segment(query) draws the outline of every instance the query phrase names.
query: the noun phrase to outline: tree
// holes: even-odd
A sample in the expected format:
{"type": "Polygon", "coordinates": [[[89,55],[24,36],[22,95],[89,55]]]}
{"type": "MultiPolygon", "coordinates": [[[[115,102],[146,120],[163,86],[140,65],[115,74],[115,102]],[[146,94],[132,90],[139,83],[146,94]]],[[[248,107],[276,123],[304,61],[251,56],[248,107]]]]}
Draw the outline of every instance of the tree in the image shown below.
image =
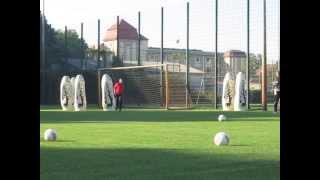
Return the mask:
{"type": "MultiPolygon", "coordinates": [[[[66,64],[65,59],[65,35],[64,31],[58,30],[53,29],[49,23],[48,25],[46,18],[45,19],[45,49],[46,63],[46,67],[47,69],[51,69],[55,66],[60,69],[66,64]]],[[[68,54],[68,58],[79,58],[84,57],[84,53],[87,49],[88,47],[87,43],[83,40],[83,52],[81,49],[81,40],[79,36],[75,30],[68,30],[67,38],[68,44],[67,50],[68,54]]],[[[40,21],[41,23],[43,17],[40,13],[40,21]]],[[[40,26],[40,31],[42,31],[42,26],[40,26]]],[[[42,48],[41,51],[42,53],[42,48]]]]}
{"type": "MultiPolygon", "coordinates": [[[[107,66],[108,62],[106,61],[110,61],[109,63],[111,64],[116,64],[116,62],[114,62],[117,57],[113,56],[113,57],[109,59],[110,55],[114,54],[113,53],[109,48],[102,43],[100,46],[100,64],[99,68],[107,66]]],[[[94,46],[87,48],[86,53],[88,57],[88,58],[93,59],[96,61],[97,61],[98,51],[98,49],[94,46]]],[[[122,65],[120,64],[121,65],[116,65],[118,66],[122,65]]],[[[97,67],[98,69],[98,66],[97,67]]]]}
{"type": "Polygon", "coordinates": [[[260,67],[262,58],[261,54],[254,55],[256,54],[250,54],[250,72],[252,73],[256,73],[256,72],[260,67]]]}
{"type": "MultiPolygon", "coordinates": [[[[85,41],[81,42],[81,40],[79,37],[79,36],[75,30],[68,30],[67,33],[67,47],[68,57],[71,58],[80,58],[83,56],[81,48],[81,43],[83,43],[84,47],[83,47],[85,51],[88,47],[88,46],[85,41]]],[[[57,30],[55,34],[55,38],[58,42],[58,43],[64,50],[65,42],[65,32],[61,30],[57,30]]]]}

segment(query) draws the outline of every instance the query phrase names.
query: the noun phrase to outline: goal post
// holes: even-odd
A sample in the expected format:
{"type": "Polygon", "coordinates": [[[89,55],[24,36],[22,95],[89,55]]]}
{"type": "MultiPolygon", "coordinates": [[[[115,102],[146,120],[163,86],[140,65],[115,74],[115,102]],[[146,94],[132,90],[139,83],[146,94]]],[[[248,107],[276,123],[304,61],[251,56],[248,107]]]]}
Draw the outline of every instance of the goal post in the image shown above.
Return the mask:
{"type": "Polygon", "coordinates": [[[139,66],[118,67],[108,68],[102,68],[98,69],[98,92],[99,104],[101,104],[101,78],[104,74],[108,74],[111,78],[114,84],[120,77],[123,81],[124,85],[123,106],[127,108],[149,108],[156,109],[185,108],[185,77],[183,72],[179,66],[181,64],[168,63],[166,64],[155,64],[139,66]]]}

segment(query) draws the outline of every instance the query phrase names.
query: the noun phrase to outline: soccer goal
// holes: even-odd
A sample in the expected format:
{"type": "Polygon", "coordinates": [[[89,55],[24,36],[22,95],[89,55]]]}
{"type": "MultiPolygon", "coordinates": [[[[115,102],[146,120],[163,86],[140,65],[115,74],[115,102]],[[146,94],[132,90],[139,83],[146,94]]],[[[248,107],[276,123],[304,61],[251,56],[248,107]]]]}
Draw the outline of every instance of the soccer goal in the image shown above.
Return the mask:
{"type": "MultiPolygon", "coordinates": [[[[111,78],[114,84],[120,77],[123,81],[124,85],[123,106],[127,108],[163,108],[165,109],[182,108],[186,107],[186,96],[185,73],[183,69],[179,64],[158,64],[154,65],[134,66],[124,67],[102,68],[98,69],[98,86],[101,87],[101,78],[104,74],[108,74],[111,78]]],[[[98,88],[98,93],[100,101],[99,105],[101,108],[101,88],[98,88]]]]}

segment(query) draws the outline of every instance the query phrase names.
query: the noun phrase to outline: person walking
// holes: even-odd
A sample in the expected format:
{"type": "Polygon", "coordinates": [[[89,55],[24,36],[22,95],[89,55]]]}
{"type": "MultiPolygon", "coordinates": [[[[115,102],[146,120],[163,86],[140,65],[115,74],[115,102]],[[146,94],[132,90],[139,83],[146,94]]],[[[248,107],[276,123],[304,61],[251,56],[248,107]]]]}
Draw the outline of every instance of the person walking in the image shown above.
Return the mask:
{"type": "Polygon", "coordinates": [[[114,110],[119,110],[119,113],[122,109],[122,97],[124,90],[123,82],[121,78],[117,81],[119,82],[116,82],[113,88],[115,97],[116,99],[116,109],[114,110]]]}
{"type": "Polygon", "coordinates": [[[278,80],[274,81],[273,85],[274,97],[274,113],[277,113],[279,101],[280,101],[280,71],[278,71],[277,74],[277,79],[278,80]]]}

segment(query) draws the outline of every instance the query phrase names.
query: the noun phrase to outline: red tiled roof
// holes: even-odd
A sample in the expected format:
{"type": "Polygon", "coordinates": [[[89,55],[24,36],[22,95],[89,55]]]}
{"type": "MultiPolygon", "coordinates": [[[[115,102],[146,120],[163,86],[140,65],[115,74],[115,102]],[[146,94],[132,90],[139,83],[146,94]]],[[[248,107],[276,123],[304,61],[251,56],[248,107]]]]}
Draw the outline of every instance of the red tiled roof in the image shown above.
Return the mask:
{"type": "MultiPolygon", "coordinates": [[[[136,28],[135,28],[127,22],[125,20],[121,19],[121,20],[119,23],[119,39],[123,39],[138,40],[138,34],[136,28]]],[[[117,38],[117,25],[116,23],[110,27],[107,31],[103,39],[104,42],[116,40],[117,38]]],[[[141,35],[141,40],[147,40],[147,38],[145,36],[141,35]]]]}
{"type": "Polygon", "coordinates": [[[246,57],[246,53],[239,50],[231,50],[229,51],[228,51],[224,53],[224,57],[246,57]]]}

